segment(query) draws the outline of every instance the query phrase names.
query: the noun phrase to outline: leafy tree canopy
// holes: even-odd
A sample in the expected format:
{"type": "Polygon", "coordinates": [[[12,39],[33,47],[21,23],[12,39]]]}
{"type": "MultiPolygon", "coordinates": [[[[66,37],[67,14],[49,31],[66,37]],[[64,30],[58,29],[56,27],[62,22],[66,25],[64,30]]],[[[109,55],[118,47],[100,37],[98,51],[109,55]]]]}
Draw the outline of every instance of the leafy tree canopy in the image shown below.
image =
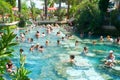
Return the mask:
{"type": "Polygon", "coordinates": [[[16,5],[16,0],[4,0],[7,2],[13,7],[17,6],[16,5]]]}
{"type": "Polygon", "coordinates": [[[95,29],[98,28],[101,26],[101,19],[100,12],[98,8],[98,5],[96,3],[92,3],[86,0],[87,1],[82,1],[78,7],[78,10],[75,16],[76,18],[75,17],[76,21],[75,20],[76,24],[76,27],[78,31],[83,31],[84,32],[97,30],[95,29]]]}
{"type": "Polygon", "coordinates": [[[2,15],[6,13],[11,13],[12,9],[12,6],[8,3],[2,0],[0,0],[0,14],[2,15]]]}
{"type": "Polygon", "coordinates": [[[109,0],[100,0],[99,3],[99,8],[101,11],[101,12],[105,13],[106,12],[109,5],[109,0]]]}

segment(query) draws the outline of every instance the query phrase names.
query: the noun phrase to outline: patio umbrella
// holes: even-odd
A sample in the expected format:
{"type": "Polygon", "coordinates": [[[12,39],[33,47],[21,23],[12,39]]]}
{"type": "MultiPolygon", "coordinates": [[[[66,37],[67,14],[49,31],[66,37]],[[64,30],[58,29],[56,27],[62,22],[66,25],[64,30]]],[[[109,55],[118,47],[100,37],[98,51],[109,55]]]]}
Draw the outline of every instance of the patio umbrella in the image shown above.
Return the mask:
{"type": "Polygon", "coordinates": [[[14,11],[18,11],[18,8],[17,7],[13,7],[12,10],[14,11]]]}
{"type": "Polygon", "coordinates": [[[57,10],[57,8],[53,7],[49,7],[48,10],[57,10]]]}

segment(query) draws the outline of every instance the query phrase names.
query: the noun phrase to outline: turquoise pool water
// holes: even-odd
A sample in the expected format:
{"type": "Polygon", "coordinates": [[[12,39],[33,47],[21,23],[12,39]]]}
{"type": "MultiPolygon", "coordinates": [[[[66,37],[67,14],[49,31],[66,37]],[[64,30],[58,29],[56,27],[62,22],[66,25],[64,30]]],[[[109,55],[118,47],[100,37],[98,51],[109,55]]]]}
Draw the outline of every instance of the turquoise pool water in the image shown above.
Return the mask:
{"type": "MultiPolygon", "coordinates": [[[[35,40],[31,43],[26,42],[28,41],[22,42],[20,42],[20,44],[14,47],[15,51],[13,54],[14,54],[14,58],[12,58],[12,60],[15,66],[17,66],[19,65],[18,60],[19,62],[19,50],[20,48],[24,49],[24,55],[26,55],[26,62],[25,66],[28,70],[32,71],[29,75],[29,77],[33,80],[120,80],[120,74],[115,72],[114,70],[110,68],[106,68],[100,65],[103,65],[103,62],[100,62],[109,54],[109,50],[113,50],[117,60],[120,60],[120,46],[108,42],[104,43],[97,42],[96,45],[93,45],[91,41],[95,39],[82,39],[74,35],[73,36],[71,39],[63,41],[61,39],[62,36],[66,36],[64,35],[68,33],[62,28],[54,28],[52,33],[47,35],[46,32],[46,28],[36,27],[33,29],[31,29],[31,31],[25,35],[28,38],[32,38],[35,40]],[[36,44],[38,43],[41,45],[45,46],[45,41],[47,40],[51,41],[50,42],[49,46],[44,49],[43,53],[39,52],[40,51],[35,50],[32,52],[29,51],[29,49],[32,44],[36,44]],[[76,65],[71,65],[66,62],[69,60],[69,56],[70,54],[74,54],[75,56],[76,65]],[[40,31],[40,33],[45,32],[46,36],[45,37],[41,37],[38,39],[35,38],[35,35],[36,31],[40,31]],[[83,50],[84,45],[85,46],[87,46],[89,51],[87,56],[84,56],[80,55],[83,50]],[[77,46],[76,48],[74,44],[76,40],[80,41],[78,48],[77,46]],[[56,36],[56,34],[59,30],[61,32],[61,36],[56,36]],[[57,40],[59,39],[61,43],[60,46],[57,46],[57,40]]],[[[21,32],[25,32],[25,30],[21,30],[17,31],[18,37],[21,32]]],[[[117,72],[120,72],[120,67],[118,64],[117,66],[119,69],[117,72]]]]}

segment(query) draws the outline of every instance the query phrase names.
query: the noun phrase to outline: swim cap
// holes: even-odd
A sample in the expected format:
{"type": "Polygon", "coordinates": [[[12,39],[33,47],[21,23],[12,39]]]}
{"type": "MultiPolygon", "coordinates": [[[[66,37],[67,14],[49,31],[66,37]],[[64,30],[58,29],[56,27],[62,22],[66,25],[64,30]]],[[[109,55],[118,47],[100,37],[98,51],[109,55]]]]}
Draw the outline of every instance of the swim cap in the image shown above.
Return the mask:
{"type": "Polygon", "coordinates": [[[113,50],[110,50],[109,53],[113,53],[113,50]]]}

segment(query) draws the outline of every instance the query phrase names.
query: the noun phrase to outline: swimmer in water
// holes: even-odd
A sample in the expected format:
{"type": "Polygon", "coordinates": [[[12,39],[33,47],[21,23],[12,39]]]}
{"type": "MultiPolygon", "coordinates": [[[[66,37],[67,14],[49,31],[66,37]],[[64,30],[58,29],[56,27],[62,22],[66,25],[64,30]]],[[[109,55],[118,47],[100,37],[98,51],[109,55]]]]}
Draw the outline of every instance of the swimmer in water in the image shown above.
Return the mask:
{"type": "Polygon", "coordinates": [[[30,48],[30,51],[33,51],[35,47],[33,44],[30,48]]]}
{"type": "Polygon", "coordinates": [[[66,38],[62,37],[62,41],[66,40],[64,39],[66,38]]]}
{"type": "Polygon", "coordinates": [[[24,51],[21,47],[20,49],[20,53],[23,53],[24,51]]]}
{"type": "Polygon", "coordinates": [[[13,69],[13,65],[11,60],[10,59],[6,65],[6,68],[7,72],[13,73],[11,72],[13,72],[12,67],[13,69]]]}
{"type": "Polygon", "coordinates": [[[60,43],[60,40],[57,40],[57,44],[59,47],[60,43]]]}
{"type": "Polygon", "coordinates": [[[44,51],[44,47],[42,46],[40,46],[39,49],[40,52],[43,52],[44,51]]]}
{"type": "Polygon", "coordinates": [[[49,45],[49,41],[47,39],[45,45],[48,46],[49,45]]]}
{"type": "Polygon", "coordinates": [[[85,55],[89,52],[88,51],[87,47],[84,47],[83,51],[83,55],[84,53],[85,55]]]}
{"type": "Polygon", "coordinates": [[[60,32],[57,32],[56,36],[60,36],[60,32]]]}
{"type": "Polygon", "coordinates": [[[37,39],[38,38],[40,37],[40,34],[38,30],[35,35],[37,39]]]}
{"type": "Polygon", "coordinates": [[[76,39],[75,44],[75,46],[78,46],[79,43],[76,39]]]}
{"type": "Polygon", "coordinates": [[[109,55],[107,58],[107,62],[106,60],[105,65],[106,65],[110,67],[114,66],[115,58],[115,57],[112,50],[110,50],[109,55]]]}
{"type": "Polygon", "coordinates": [[[45,37],[45,33],[43,31],[42,36],[43,37],[45,37]]]}
{"type": "Polygon", "coordinates": [[[100,41],[103,42],[104,40],[103,36],[100,36],[100,41]]]}
{"type": "Polygon", "coordinates": [[[92,45],[96,45],[96,41],[91,42],[94,44],[92,45]]]}
{"type": "Polygon", "coordinates": [[[39,43],[37,43],[35,47],[36,50],[40,49],[39,48],[39,43]]]}
{"type": "Polygon", "coordinates": [[[73,63],[76,61],[74,60],[75,56],[74,55],[70,55],[70,61],[68,62],[73,63]]]}

